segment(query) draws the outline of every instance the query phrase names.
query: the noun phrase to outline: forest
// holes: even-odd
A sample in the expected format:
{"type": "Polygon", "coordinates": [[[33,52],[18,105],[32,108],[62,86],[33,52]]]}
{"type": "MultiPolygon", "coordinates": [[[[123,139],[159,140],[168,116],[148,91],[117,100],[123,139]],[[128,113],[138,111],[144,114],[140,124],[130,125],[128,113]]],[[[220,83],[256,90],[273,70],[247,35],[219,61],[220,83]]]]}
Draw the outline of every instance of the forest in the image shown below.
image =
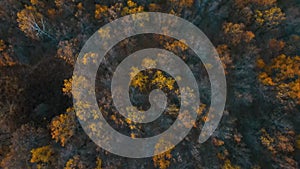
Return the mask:
{"type": "MultiPolygon", "coordinates": [[[[120,169],[245,169],[300,169],[300,0],[294,0],[0,0],[0,165],[1,169],[120,169]],[[178,78],[160,70],[150,69],[140,71],[135,67],[131,67],[130,98],[132,105],[140,110],[147,110],[151,105],[148,100],[149,93],[156,88],[168,94],[167,108],[159,118],[149,124],[137,123],[122,116],[115,108],[110,88],[111,80],[115,69],[128,55],[145,48],[160,48],[176,54],[189,66],[197,81],[199,88],[201,104],[197,110],[198,116],[189,133],[180,143],[164,153],[145,158],[126,158],[110,152],[97,145],[84,130],[80,122],[87,117],[96,119],[98,115],[91,111],[75,111],[73,99],[78,93],[72,91],[72,86],[88,86],[83,79],[76,85],[73,74],[76,62],[93,63],[94,54],[90,53],[81,58],[78,56],[86,41],[97,31],[100,37],[110,36],[111,31],[98,31],[102,26],[125,16],[143,12],[160,12],[180,17],[192,23],[206,35],[216,49],[225,72],[227,89],[226,103],[222,118],[217,128],[206,142],[199,144],[198,137],[204,124],[212,119],[208,118],[208,112],[211,102],[211,88],[206,69],[210,65],[204,65],[187,45],[178,39],[154,34],[137,35],[122,40],[106,54],[104,63],[99,67],[96,78],[95,93],[98,106],[109,125],[119,132],[132,138],[141,138],[154,136],[167,130],[179,116],[178,112],[180,99],[177,82],[178,78]]],[[[157,63],[151,59],[144,59],[140,65],[146,68],[157,63]]],[[[90,124],[89,131],[97,130],[97,124],[90,124]]],[[[126,107],[126,111],[133,111],[131,107],[126,107]]]]}

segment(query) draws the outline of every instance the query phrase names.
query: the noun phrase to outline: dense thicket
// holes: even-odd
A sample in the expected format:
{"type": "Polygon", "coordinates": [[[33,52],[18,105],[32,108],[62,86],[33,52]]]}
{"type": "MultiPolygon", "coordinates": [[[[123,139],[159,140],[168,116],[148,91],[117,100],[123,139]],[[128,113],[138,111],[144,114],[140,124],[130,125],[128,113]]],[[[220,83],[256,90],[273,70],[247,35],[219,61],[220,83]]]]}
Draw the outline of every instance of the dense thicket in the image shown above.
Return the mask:
{"type": "MultiPolygon", "coordinates": [[[[1,0],[0,5],[0,121],[0,167],[6,169],[29,168],[64,168],[68,169],[83,168],[173,168],[183,169],[204,168],[222,168],[226,169],[237,168],[298,168],[300,159],[300,4],[298,0],[153,0],[126,1],[57,0],[53,1],[41,0],[1,0]],[[92,142],[79,125],[72,104],[72,73],[77,56],[86,40],[103,25],[123,16],[144,11],[154,11],[174,14],[186,19],[196,25],[205,33],[215,46],[223,63],[226,73],[228,92],[225,112],[219,127],[208,141],[201,145],[197,143],[197,137],[204,122],[208,120],[205,115],[209,102],[209,85],[203,65],[192,59],[191,51],[181,42],[170,38],[153,35],[131,37],[121,42],[109,52],[106,64],[113,67],[120,63],[122,57],[134,52],[138,44],[143,43],[144,47],[160,47],[178,54],[189,64],[199,77],[202,105],[199,111],[201,115],[191,132],[179,145],[164,154],[144,159],[130,159],[117,156],[102,149],[92,142]]],[[[164,115],[166,119],[146,127],[131,122],[121,117],[117,112],[109,110],[112,103],[109,91],[103,89],[110,81],[113,72],[107,69],[100,69],[97,81],[97,98],[107,120],[113,127],[132,137],[145,136],[147,132],[163,132],[176,117],[176,105],[164,115]]],[[[141,94],[132,98],[133,104],[143,108],[148,91],[152,85],[172,93],[176,94],[176,84],[172,78],[160,72],[147,71],[139,73],[131,84],[134,93],[141,94]]],[[[156,64],[151,60],[145,60],[143,64],[156,64]]]]}

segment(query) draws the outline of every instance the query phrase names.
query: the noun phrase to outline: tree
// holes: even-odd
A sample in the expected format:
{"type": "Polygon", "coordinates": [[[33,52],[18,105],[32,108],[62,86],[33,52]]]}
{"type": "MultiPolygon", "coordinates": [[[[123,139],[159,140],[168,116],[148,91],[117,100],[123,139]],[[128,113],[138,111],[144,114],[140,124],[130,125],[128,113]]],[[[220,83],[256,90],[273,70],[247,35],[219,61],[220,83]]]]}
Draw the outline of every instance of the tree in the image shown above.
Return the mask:
{"type": "Polygon", "coordinates": [[[21,119],[19,119],[19,117],[23,117],[25,116],[20,113],[22,111],[22,107],[24,102],[23,98],[25,94],[24,91],[25,86],[22,86],[22,82],[18,77],[8,76],[2,76],[4,77],[0,77],[0,81],[1,89],[3,95],[0,99],[0,122],[1,128],[0,133],[12,133],[21,125],[17,123],[22,123],[21,119]]]}
{"type": "Polygon", "coordinates": [[[140,6],[136,3],[131,0],[128,0],[127,2],[127,6],[126,6],[122,9],[121,14],[123,16],[130,14],[132,14],[142,12],[144,11],[144,7],[142,6],[140,6]]]}
{"type": "Polygon", "coordinates": [[[227,159],[222,167],[222,169],[240,169],[240,167],[238,166],[232,165],[231,161],[227,159]]]}
{"type": "Polygon", "coordinates": [[[70,96],[71,96],[72,84],[72,78],[68,79],[65,79],[64,82],[64,87],[62,88],[62,92],[67,95],[70,96]]]}
{"type": "MultiPolygon", "coordinates": [[[[166,169],[170,166],[172,158],[172,156],[171,152],[173,148],[171,149],[166,151],[166,152],[158,154],[158,155],[153,156],[152,161],[153,159],[154,166],[160,169],[166,169]]],[[[157,143],[156,143],[154,152],[161,150],[163,149],[161,148],[166,148],[161,146],[168,146],[173,144],[168,141],[160,139],[157,143]]]]}
{"type": "Polygon", "coordinates": [[[101,158],[97,157],[96,161],[96,165],[95,169],[102,169],[102,162],[101,158]]]}
{"type": "Polygon", "coordinates": [[[260,131],[261,135],[260,139],[263,146],[268,149],[268,150],[272,155],[272,159],[275,163],[274,166],[276,165],[280,167],[281,168],[296,168],[297,164],[296,162],[291,155],[295,150],[293,142],[294,142],[295,135],[294,131],[288,129],[282,130],[284,131],[276,130],[272,130],[268,131],[264,128],[263,127],[260,131]]]}
{"type": "Polygon", "coordinates": [[[280,8],[276,7],[272,7],[272,8],[265,10],[256,10],[255,13],[255,20],[258,25],[263,27],[272,28],[275,26],[279,25],[280,23],[286,19],[285,16],[285,15],[281,10],[280,8]]]}
{"type": "Polygon", "coordinates": [[[170,150],[166,152],[155,156],[153,158],[154,166],[160,169],[165,169],[169,168],[169,167],[171,163],[172,155],[170,150]]]}
{"type": "Polygon", "coordinates": [[[17,14],[17,22],[19,23],[19,27],[27,36],[32,38],[34,39],[38,39],[43,36],[47,37],[51,39],[55,39],[54,38],[47,30],[45,20],[42,14],[39,12],[37,10],[34,6],[25,6],[25,8],[19,12],[17,14]]]}
{"type": "Polygon", "coordinates": [[[1,162],[1,167],[5,169],[16,168],[32,168],[32,164],[30,164],[30,151],[33,149],[49,142],[49,139],[46,130],[40,128],[36,128],[28,124],[24,124],[26,125],[23,125],[12,134],[11,142],[10,151],[1,162]]]}
{"type": "Polygon", "coordinates": [[[0,41],[0,52],[4,51],[6,48],[6,46],[3,40],[1,38],[0,41]]]}
{"type": "Polygon", "coordinates": [[[60,142],[62,146],[66,146],[65,145],[69,139],[73,136],[75,132],[77,127],[75,113],[73,108],[68,108],[65,114],[61,114],[58,116],[52,119],[50,126],[52,138],[56,140],[56,142],[60,142]]]}
{"type": "Polygon", "coordinates": [[[228,69],[229,69],[233,67],[232,63],[232,59],[230,55],[230,50],[228,46],[229,45],[223,44],[225,45],[218,45],[216,49],[222,62],[223,67],[225,70],[226,75],[228,73],[228,69]]]}
{"type": "Polygon", "coordinates": [[[51,147],[49,146],[45,146],[37,148],[31,150],[32,157],[31,158],[30,162],[32,163],[36,163],[40,162],[47,163],[50,161],[51,157],[53,154],[54,153],[51,147]]]}
{"type": "Polygon", "coordinates": [[[57,57],[62,59],[67,63],[73,66],[74,66],[75,63],[77,58],[78,53],[80,49],[79,48],[79,43],[78,39],[74,38],[73,39],[64,41],[60,41],[58,45],[57,56],[57,57]]]}
{"type": "Polygon", "coordinates": [[[11,66],[16,64],[16,60],[15,62],[14,60],[10,55],[9,50],[10,50],[8,46],[7,45],[4,40],[0,39],[0,66],[11,66]]]}
{"type": "Polygon", "coordinates": [[[95,19],[99,19],[104,16],[105,16],[106,11],[107,13],[108,7],[104,5],[96,4],[95,7],[95,14],[94,15],[95,19]]]}
{"type": "MultiPolygon", "coordinates": [[[[0,0],[0,138],[0,153],[1,169],[34,168],[107,168],[222,168],[226,169],[249,168],[297,168],[300,144],[299,127],[299,48],[300,44],[298,11],[299,5],[298,0],[291,0],[286,2],[274,0],[150,0],[97,1],[69,0],[0,0]],[[80,49],[86,40],[100,27],[120,17],[143,11],[161,12],[179,16],[188,20],[203,31],[215,46],[225,69],[228,88],[226,110],[217,130],[208,141],[200,145],[197,141],[203,123],[211,122],[207,115],[211,97],[211,85],[204,66],[208,68],[213,65],[203,65],[192,50],[181,40],[151,34],[139,35],[125,39],[109,50],[97,73],[95,87],[86,94],[96,94],[96,100],[103,116],[109,125],[122,134],[136,138],[150,137],[165,132],[177,118],[181,125],[187,127],[192,123],[182,121],[182,116],[178,114],[181,96],[177,84],[183,77],[172,77],[166,72],[152,69],[139,72],[138,68],[132,66],[131,75],[132,79],[129,89],[130,100],[133,106],[123,107],[127,111],[134,111],[133,107],[146,110],[149,106],[149,93],[154,89],[160,89],[165,92],[167,97],[167,107],[159,118],[148,124],[141,124],[125,118],[115,109],[110,88],[113,72],[122,60],[130,54],[143,48],[157,48],[165,49],[177,55],[189,66],[197,81],[202,104],[197,112],[199,116],[190,133],[173,149],[152,158],[134,159],[119,157],[97,146],[78,125],[73,108],[71,95],[72,85],[87,88],[92,87],[85,75],[70,78],[80,49]]],[[[86,98],[77,91],[72,91],[73,96],[77,96],[80,101],[76,107],[88,108],[88,111],[76,110],[79,119],[85,122],[92,121],[85,131],[91,131],[104,140],[109,140],[100,132],[101,123],[96,123],[100,116],[86,98]]],[[[87,53],[79,62],[92,64],[96,63],[96,53],[87,53]]],[[[155,67],[159,62],[148,58],[139,63],[142,68],[155,67]]],[[[104,39],[115,34],[114,29],[98,31],[99,36],[104,39]]],[[[173,62],[159,55],[163,65],[173,62]]],[[[128,26],[124,32],[134,31],[128,26]]],[[[193,101],[193,96],[188,95],[188,99],[193,101]]],[[[136,116],[131,119],[142,118],[144,116],[136,116]]],[[[169,26],[174,26],[171,20],[169,26]]],[[[175,66],[175,71],[181,71],[175,66]]],[[[188,92],[188,88],[183,89],[188,92]]]]}
{"type": "Polygon", "coordinates": [[[31,158],[30,162],[33,163],[37,163],[37,168],[39,169],[46,168],[50,168],[51,162],[53,160],[53,156],[54,152],[50,145],[46,145],[48,146],[39,147],[31,150],[32,157],[31,158]]]}
{"type": "Polygon", "coordinates": [[[300,65],[300,57],[298,56],[292,57],[282,54],[272,60],[270,64],[265,64],[265,63],[262,59],[258,59],[257,64],[257,65],[262,71],[259,75],[259,79],[262,83],[263,84],[267,86],[275,87],[278,93],[277,94],[278,98],[282,99],[286,99],[290,98],[296,102],[298,104],[300,104],[300,69],[299,71],[300,65]]]}
{"type": "Polygon", "coordinates": [[[110,6],[98,4],[95,5],[94,18],[98,20],[102,19],[105,21],[111,21],[120,17],[123,16],[136,13],[142,12],[144,11],[144,7],[131,0],[128,0],[124,2],[126,3],[115,3],[115,4],[110,6]]]}
{"type": "Polygon", "coordinates": [[[186,12],[193,7],[195,1],[193,0],[168,0],[167,2],[169,9],[168,9],[170,14],[172,14],[180,16],[186,12]]]}
{"type": "Polygon", "coordinates": [[[236,24],[238,23],[226,22],[223,25],[223,31],[226,37],[229,41],[231,44],[235,46],[239,44],[243,41],[247,43],[249,43],[255,36],[253,32],[249,31],[245,31],[246,26],[242,23],[236,24]]]}
{"type": "Polygon", "coordinates": [[[65,169],[82,169],[87,168],[83,163],[81,160],[79,155],[76,155],[74,156],[70,159],[68,160],[64,168],[65,169]]]}
{"type": "Polygon", "coordinates": [[[255,5],[259,7],[271,6],[275,5],[277,0],[235,0],[235,5],[236,3],[237,7],[241,9],[246,7],[248,6],[255,5]]]}

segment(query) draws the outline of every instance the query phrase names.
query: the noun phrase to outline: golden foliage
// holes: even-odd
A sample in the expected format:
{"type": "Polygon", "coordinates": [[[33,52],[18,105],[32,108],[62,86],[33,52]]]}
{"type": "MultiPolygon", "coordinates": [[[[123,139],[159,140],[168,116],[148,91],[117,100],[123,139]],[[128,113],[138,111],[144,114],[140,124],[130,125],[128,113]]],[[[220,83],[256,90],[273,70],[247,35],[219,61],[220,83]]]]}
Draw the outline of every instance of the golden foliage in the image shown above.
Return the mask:
{"type": "Polygon", "coordinates": [[[223,25],[223,31],[226,36],[230,41],[233,45],[237,45],[237,44],[241,43],[242,40],[247,43],[251,42],[251,41],[255,36],[255,34],[253,32],[249,31],[245,31],[245,25],[242,23],[237,23],[225,22],[223,25]]]}
{"type": "Polygon", "coordinates": [[[74,157],[68,160],[65,167],[63,168],[66,169],[72,169],[76,167],[76,161],[80,158],[77,156],[74,157]]]}
{"type": "Polygon", "coordinates": [[[68,108],[65,114],[62,114],[56,117],[54,117],[50,124],[50,126],[52,138],[56,140],[56,142],[60,142],[63,147],[69,139],[74,135],[76,127],[75,114],[74,109],[72,108],[68,108]]]}
{"type": "Polygon", "coordinates": [[[168,50],[173,51],[177,51],[179,49],[181,51],[185,51],[189,48],[188,47],[184,42],[183,40],[180,41],[176,40],[175,41],[171,43],[167,42],[165,46],[164,47],[168,50]]]}
{"type": "Polygon", "coordinates": [[[154,163],[154,166],[161,169],[166,169],[170,166],[171,162],[172,156],[171,152],[174,146],[173,144],[168,141],[161,139],[160,139],[155,146],[155,152],[158,151],[164,151],[166,152],[153,156],[153,158],[152,159],[154,163]],[[173,147],[172,149],[167,150],[168,147],[173,147]]]}
{"type": "Polygon", "coordinates": [[[77,165],[75,163],[76,157],[73,158],[68,160],[65,167],[63,168],[66,169],[72,169],[77,165]]]}
{"type": "Polygon", "coordinates": [[[268,132],[263,128],[262,130],[261,128],[261,135],[260,139],[262,144],[263,145],[274,155],[278,153],[278,152],[289,153],[290,153],[294,152],[294,148],[293,143],[294,132],[293,131],[281,132],[275,132],[275,135],[274,133],[272,138],[268,132]]]}
{"type": "Polygon", "coordinates": [[[273,138],[268,134],[264,128],[260,130],[262,131],[261,132],[262,134],[260,138],[262,145],[264,145],[269,151],[274,152],[275,152],[274,145],[273,147],[274,138],[273,138]]]}
{"type": "Polygon", "coordinates": [[[96,162],[96,168],[94,169],[102,169],[102,162],[101,158],[97,157],[96,162]]]}
{"type": "Polygon", "coordinates": [[[78,55],[78,51],[76,50],[79,43],[78,39],[70,39],[72,40],[64,41],[60,41],[58,45],[57,56],[58,58],[62,59],[67,63],[73,66],[74,66],[75,63],[78,55]]]}
{"type": "Polygon", "coordinates": [[[42,14],[38,12],[36,8],[33,6],[25,6],[25,9],[24,9],[17,13],[17,19],[18,25],[21,31],[22,31],[28,36],[32,38],[37,38],[37,35],[36,37],[38,27],[41,27],[43,19],[43,18],[42,14]]]}
{"type": "Polygon", "coordinates": [[[300,78],[299,80],[300,74],[300,56],[290,57],[283,54],[277,57],[273,59],[272,59],[271,63],[272,64],[266,65],[262,59],[257,60],[257,66],[262,69],[262,71],[259,75],[259,79],[264,85],[271,86],[275,86],[278,92],[278,97],[281,98],[286,98],[288,97],[294,99],[299,105],[300,103],[300,78]]]}
{"type": "Polygon", "coordinates": [[[172,157],[171,150],[170,150],[166,152],[155,156],[153,158],[154,166],[161,169],[166,169],[170,166],[171,162],[170,161],[172,157]]]}
{"type": "Polygon", "coordinates": [[[38,4],[38,0],[30,0],[31,4],[34,5],[38,4]]]}
{"type": "Polygon", "coordinates": [[[151,83],[156,85],[161,89],[166,88],[170,90],[173,90],[174,89],[174,85],[175,81],[172,77],[167,77],[164,75],[163,75],[162,71],[156,71],[156,74],[155,72],[154,77],[151,83]]]}
{"type": "Polygon", "coordinates": [[[6,47],[8,47],[3,40],[0,39],[0,66],[11,66],[16,64],[16,62],[10,57],[8,52],[7,51],[8,48],[6,47]]]}
{"type": "Polygon", "coordinates": [[[82,163],[80,159],[80,156],[78,155],[73,156],[71,159],[68,160],[64,168],[65,169],[82,169],[86,167],[82,164],[82,163]]]}
{"type": "MultiPolygon", "coordinates": [[[[96,58],[97,60],[97,54],[92,52],[91,52],[84,54],[84,55],[81,61],[83,61],[81,62],[86,65],[88,64],[95,63],[97,62],[96,58]]],[[[101,32],[98,31],[99,35],[105,33],[107,37],[108,36],[110,35],[106,33],[108,32],[103,32],[99,31],[101,32]]]]}
{"type": "Polygon", "coordinates": [[[45,146],[34,149],[31,150],[32,156],[31,160],[29,161],[32,163],[38,163],[40,162],[47,163],[51,161],[52,156],[54,153],[52,149],[48,144],[47,146],[45,146]]]}
{"type": "MultiPolygon", "coordinates": [[[[162,71],[157,71],[150,77],[147,75],[143,74],[143,72],[139,72],[139,69],[135,67],[133,67],[131,68],[130,77],[132,78],[131,85],[134,87],[139,88],[139,90],[143,91],[150,88],[149,87],[150,85],[154,85],[158,87],[160,89],[164,89],[173,90],[174,88],[175,81],[172,77],[168,77],[165,75],[164,75],[162,71]]],[[[156,65],[156,61],[148,58],[144,58],[142,62],[142,66],[145,68],[150,68],[155,66],[156,65]]]]}
{"type": "Polygon", "coordinates": [[[235,24],[230,22],[228,23],[224,23],[223,28],[223,30],[225,34],[230,34],[228,33],[233,34],[238,34],[243,33],[243,28],[244,30],[245,26],[243,23],[237,24],[235,24]]]}
{"type": "Polygon", "coordinates": [[[45,5],[42,1],[38,0],[30,0],[30,3],[35,6],[44,7],[45,5]]]}
{"type": "Polygon", "coordinates": [[[130,135],[131,138],[135,138],[137,137],[139,133],[137,132],[140,128],[139,124],[133,121],[141,121],[145,118],[144,114],[140,114],[138,115],[135,108],[132,106],[130,107],[126,107],[126,111],[129,112],[131,112],[132,114],[133,115],[131,115],[127,118],[125,120],[128,125],[129,128],[131,132],[130,135]],[[133,112],[134,112],[136,113],[132,113],[133,112]]]}
{"type": "MultiPolygon", "coordinates": [[[[274,86],[275,84],[272,79],[273,78],[270,78],[266,72],[262,72],[264,73],[260,73],[258,79],[259,77],[259,79],[263,84],[271,86],[274,86]]],[[[263,62],[262,64],[264,64],[263,62]]]]}
{"type": "MultiPolygon", "coordinates": [[[[142,91],[146,89],[147,85],[148,81],[149,82],[148,78],[150,77],[147,76],[142,74],[144,73],[140,72],[139,73],[135,75],[131,82],[131,84],[132,86],[138,88],[142,91]]],[[[131,69],[134,71],[137,69],[133,68],[131,69]]]]}
{"type": "Polygon", "coordinates": [[[221,140],[214,137],[212,140],[212,141],[214,145],[215,146],[220,147],[218,146],[223,146],[224,145],[224,141],[221,140]]]}
{"type": "Polygon", "coordinates": [[[259,58],[260,59],[257,59],[256,63],[257,67],[261,69],[265,67],[266,64],[264,63],[263,59],[259,58]]]}
{"type": "Polygon", "coordinates": [[[240,169],[241,167],[235,165],[234,166],[228,158],[226,161],[225,159],[224,166],[223,164],[222,169],[240,169]]]}
{"type": "Polygon", "coordinates": [[[256,13],[255,16],[256,23],[261,26],[263,25],[270,26],[275,26],[279,25],[282,21],[286,19],[285,16],[285,15],[281,10],[280,8],[276,7],[272,7],[272,8],[265,10],[256,10],[255,13],[256,13]]]}
{"type": "Polygon", "coordinates": [[[104,5],[96,4],[95,7],[95,11],[94,15],[95,19],[99,19],[103,16],[106,11],[107,13],[108,7],[104,5]]]}
{"type": "Polygon", "coordinates": [[[76,7],[77,7],[78,10],[83,10],[84,8],[82,2],[78,3],[76,7]]]}
{"type": "Polygon", "coordinates": [[[225,148],[226,149],[222,150],[219,152],[217,154],[218,159],[223,160],[223,161],[226,160],[229,155],[229,153],[227,149],[225,148]]]}
{"type": "Polygon", "coordinates": [[[225,44],[217,46],[216,50],[217,50],[219,56],[222,62],[223,67],[225,70],[226,75],[228,73],[227,70],[229,68],[232,66],[232,60],[230,55],[230,51],[229,47],[225,44]]]}
{"type": "Polygon", "coordinates": [[[65,79],[64,82],[64,88],[63,86],[62,91],[64,94],[71,95],[72,85],[72,78],[68,79],[65,79]]]}
{"type": "Polygon", "coordinates": [[[150,12],[158,12],[162,9],[161,8],[158,4],[152,3],[151,2],[148,6],[150,12]]]}
{"type": "Polygon", "coordinates": [[[4,41],[0,39],[0,52],[4,51],[6,48],[5,42],[4,41]]]}
{"type": "Polygon", "coordinates": [[[1,52],[2,56],[0,56],[0,66],[12,66],[16,64],[16,62],[11,58],[7,52],[3,52],[2,54],[1,52]]]}
{"type": "Polygon", "coordinates": [[[296,146],[299,150],[300,148],[300,136],[299,134],[296,138],[296,146]]]}
{"type": "MultiPolygon", "coordinates": [[[[79,119],[85,121],[88,119],[92,118],[95,119],[99,119],[98,108],[97,110],[93,109],[90,102],[83,99],[81,101],[76,103],[77,104],[73,106],[79,107],[78,108],[76,112],[76,113],[79,119]],[[89,109],[89,111],[84,111],[82,110],[87,110],[85,109],[89,109]]],[[[71,85],[74,85],[79,86],[82,88],[90,88],[91,86],[91,85],[86,77],[82,76],[73,76],[72,78],[71,85]],[[75,83],[77,84],[74,84],[75,83]]],[[[80,98],[82,97],[81,94],[82,91],[79,89],[76,90],[72,89],[72,94],[74,98],[80,98]]],[[[88,92],[90,92],[89,94],[93,93],[94,91],[89,90],[88,92]]]]}
{"type": "Polygon", "coordinates": [[[126,6],[122,9],[121,14],[123,16],[131,14],[139,13],[144,11],[144,7],[142,6],[138,6],[138,4],[131,0],[128,0],[127,2],[127,6],[126,6]]]}
{"type": "Polygon", "coordinates": [[[196,111],[198,116],[202,115],[203,114],[205,110],[207,105],[202,103],[197,110],[198,111],[196,111]]]}

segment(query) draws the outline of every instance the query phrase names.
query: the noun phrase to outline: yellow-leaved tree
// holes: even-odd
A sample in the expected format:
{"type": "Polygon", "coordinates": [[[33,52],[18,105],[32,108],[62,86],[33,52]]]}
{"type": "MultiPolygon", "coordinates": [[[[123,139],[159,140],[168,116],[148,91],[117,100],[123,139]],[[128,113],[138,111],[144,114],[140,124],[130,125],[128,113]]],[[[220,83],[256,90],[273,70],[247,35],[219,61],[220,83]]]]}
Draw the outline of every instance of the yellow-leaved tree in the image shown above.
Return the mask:
{"type": "Polygon", "coordinates": [[[293,100],[298,104],[300,104],[300,57],[296,56],[292,57],[282,54],[277,57],[273,59],[272,59],[270,64],[266,64],[263,59],[258,59],[257,61],[257,65],[262,71],[259,75],[259,80],[265,85],[274,87],[277,91],[277,96],[282,99],[287,99],[289,98],[293,100]]]}
{"type": "Polygon", "coordinates": [[[51,39],[55,39],[54,38],[49,32],[46,27],[46,24],[45,19],[41,13],[39,12],[35,6],[27,6],[26,4],[25,8],[17,13],[17,19],[18,25],[21,31],[22,31],[29,37],[34,39],[38,39],[43,36],[51,39]]]}
{"type": "Polygon", "coordinates": [[[53,118],[53,119],[51,122],[50,126],[52,138],[56,140],[56,142],[60,142],[62,146],[65,146],[66,142],[74,135],[76,128],[75,112],[73,108],[68,108],[65,113],[53,118]]]}
{"type": "Polygon", "coordinates": [[[43,168],[47,168],[48,164],[49,166],[52,160],[53,160],[53,156],[54,152],[50,145],[46,145],[48,146],[45,146],[34,149],[31,150],[32,156],[30,162],[33,163],[37,163],[37,168],[39,169],[43,168]]]}

